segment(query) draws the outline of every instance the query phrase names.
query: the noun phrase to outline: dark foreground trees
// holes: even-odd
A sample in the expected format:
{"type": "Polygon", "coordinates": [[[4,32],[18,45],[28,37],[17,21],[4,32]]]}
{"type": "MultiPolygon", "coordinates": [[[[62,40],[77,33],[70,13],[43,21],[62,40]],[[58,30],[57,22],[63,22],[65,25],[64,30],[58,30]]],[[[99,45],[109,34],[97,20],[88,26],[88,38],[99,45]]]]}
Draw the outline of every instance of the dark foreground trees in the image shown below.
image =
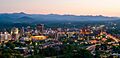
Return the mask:
{"type": "Polygon", "coordinates": [[[64,58],[93,58],[93,55],[90,53],[91,52],[85,49],[81,49],[81,48],[70,45],[65,45],[67,46],[63,46],[60,50],[58,50],[53,47],[49,47],[45,49],[42,49],[38,54],[30,56],[29,58],[35,58],[42,57],[40,58],[49,57],[64,58]]]}

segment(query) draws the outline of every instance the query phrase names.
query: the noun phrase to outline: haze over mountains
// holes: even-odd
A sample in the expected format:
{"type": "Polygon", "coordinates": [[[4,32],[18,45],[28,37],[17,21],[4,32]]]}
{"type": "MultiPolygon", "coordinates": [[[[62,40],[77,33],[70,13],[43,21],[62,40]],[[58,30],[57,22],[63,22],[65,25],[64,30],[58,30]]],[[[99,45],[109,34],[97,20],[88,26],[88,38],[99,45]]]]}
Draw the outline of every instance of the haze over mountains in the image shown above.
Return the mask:
{"type": "Polygon", "coordinates": [[[85,16],[86,15],[82,16],[84,15],[79,16],[73,15],[65,15],[51,14],[43,15],[45,14],[28,14],[21,12],[19,13],[1,13],[0,16],[0,23],[31,23],[46,22],[55,22],[59,21],[57,22],[68,21],[106,21],[119,20],[120,18],[118,17],[109,17],[100,15],[98,16],[87,15],[85,16]]]}

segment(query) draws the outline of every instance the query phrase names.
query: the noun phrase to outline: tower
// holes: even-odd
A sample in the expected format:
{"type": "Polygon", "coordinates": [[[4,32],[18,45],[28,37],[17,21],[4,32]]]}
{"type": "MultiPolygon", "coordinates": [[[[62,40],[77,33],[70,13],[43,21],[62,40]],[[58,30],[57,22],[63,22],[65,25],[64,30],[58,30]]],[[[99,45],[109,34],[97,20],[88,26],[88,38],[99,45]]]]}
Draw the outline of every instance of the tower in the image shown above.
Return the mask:
{"type": "Polygon", "coordinates": [[[38,24],[37,27],[38,32],[43,33],[44,29],[44,24],[38,24]]]}
{"type": "Polygon", "coordinates": [[[15,40],[19,39],[19,29],[14,27],[14,29],[13,27],[11,31],[12,39],[13,40],[15,40]]]}

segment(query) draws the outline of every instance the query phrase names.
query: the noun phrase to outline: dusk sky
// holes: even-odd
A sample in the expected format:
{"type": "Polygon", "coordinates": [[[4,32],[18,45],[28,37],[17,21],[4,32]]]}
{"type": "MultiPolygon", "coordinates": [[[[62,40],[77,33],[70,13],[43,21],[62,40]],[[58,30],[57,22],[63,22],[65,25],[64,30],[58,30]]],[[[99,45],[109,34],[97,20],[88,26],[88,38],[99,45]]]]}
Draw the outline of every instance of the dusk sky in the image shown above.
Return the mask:
{"type": "Polygon", "coordinates": [[[66,14],[81,15],[98,15],[113,16],[120,16],[120,0],[0,0],[0,13],[7,13],[18,12],[22,12],[36,14],[51,14],[49,13],[58,14],[66,14]]]}

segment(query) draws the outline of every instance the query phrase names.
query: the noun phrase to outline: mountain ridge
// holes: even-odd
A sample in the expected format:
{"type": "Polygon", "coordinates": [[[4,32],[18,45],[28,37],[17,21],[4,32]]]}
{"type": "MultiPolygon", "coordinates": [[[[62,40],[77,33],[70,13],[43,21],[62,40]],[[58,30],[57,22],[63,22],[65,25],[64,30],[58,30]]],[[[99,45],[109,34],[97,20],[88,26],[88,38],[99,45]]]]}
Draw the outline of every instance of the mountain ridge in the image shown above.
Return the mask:
{"type": "Polygon", "coordinates": [[[18,13],[0,13],[0,22],[4,22],[9,23],[7,22],[12,23],[17,23],[15,22],[24,23],[32,23],[44,21],[50,21],[48,22],[53,21],[106,21],[119,20],[120,18],[118,17],[113,17],[98,15],[95,16],[91,15],[78,15],[80,16],[76,15],[66,15],[52,14],[45,14],[47,15],[43,14],[29,14],[22,12],[18,13]]]}

